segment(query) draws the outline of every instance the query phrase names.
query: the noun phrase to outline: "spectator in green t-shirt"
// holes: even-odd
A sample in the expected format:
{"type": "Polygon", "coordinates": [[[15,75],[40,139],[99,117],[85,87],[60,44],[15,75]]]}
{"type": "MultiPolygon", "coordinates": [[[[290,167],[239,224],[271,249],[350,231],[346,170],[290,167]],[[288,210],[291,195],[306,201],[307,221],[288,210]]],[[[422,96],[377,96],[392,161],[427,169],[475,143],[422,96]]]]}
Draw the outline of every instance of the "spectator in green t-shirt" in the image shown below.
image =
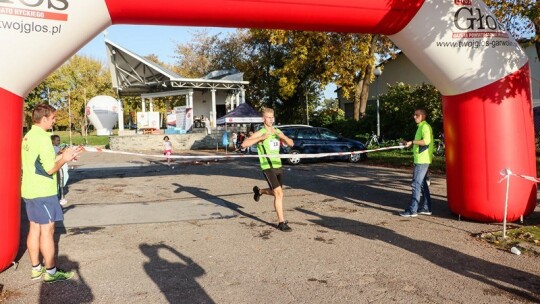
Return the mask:
{"type": "Polygon", "coordinates": [[[63,215],[58,196],[57,181],[57,173],[64,164],[72,160],[82,151],[82,147],[68,147],[60,155],[56,155],[50,135],[47,131],[51,129],[56,119],[55,109],[47,104],[38,104],[33,111],[32,118],[34,124],[31,129],[24,137],[22,143],[22,180],[21,195],[25,203],[27,213],[30,224],[27,240],[27,246],[32,266],[31,275],[32,280],[43,278],[44,282],[52,282],[68,280],[73,277],[74,273],[56,268],[55,259],[55,248],[54,239],[55,221],[63,221],[63,215]],[[40,252],[45,263],[44,267],[40,261],[40,252]]]}
{"type": "Polygon", "coordinates": [[[427,175],[429,167],[433,159],[434,143],[433,132],[431,126],[426,122],[427,112],[424,108],[417,108],[414,113],[414,119],[417,124],[417,130],[414,139],[410,141],[402,142],[407,147],[413,146],[414,167],[412,185],[412,201],[408,208],[404,211],[400,212],[400,216],[407,217],[415,217],[419,214],[428,215],[432,214],[430,193],[427,181],[427,175]],[[423,202],[421,199],[423,194],[423,202]]]}

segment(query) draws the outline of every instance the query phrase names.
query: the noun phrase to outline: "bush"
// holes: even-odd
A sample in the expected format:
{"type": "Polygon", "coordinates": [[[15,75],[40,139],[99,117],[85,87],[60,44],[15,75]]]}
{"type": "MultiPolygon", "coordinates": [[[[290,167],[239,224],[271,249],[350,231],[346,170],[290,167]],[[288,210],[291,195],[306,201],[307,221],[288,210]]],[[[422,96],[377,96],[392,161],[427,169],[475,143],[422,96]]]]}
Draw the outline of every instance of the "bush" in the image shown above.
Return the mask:
{"type": "MultiPolygon", "coordinates": [[[[438,134],[443,131],[442,124],[442,95],[431,85],[424,84],[417,86],[407,85],[400,83],[388,88],[388,93],[380,96],[380,121],[381,139],[378,141],[386,141],[386,145],[390,145],[390,143],[397,143],[403,138],[411,139],[414,135],[417,127],[413,119],[414,110],[419,107],[427,108],[428,114],[427,122],[432,126],[433,130],[434,138],[438,138],[438,134]]],[[[338,120],[327,122],[323,126],[333,130],[341,134],[345,137],[356,139],[367,142],[376,131],[377,126],[376,115],[376,103],[368,103],[365,117],[358,122],[352,119],[344,120],[338,120]]]]}

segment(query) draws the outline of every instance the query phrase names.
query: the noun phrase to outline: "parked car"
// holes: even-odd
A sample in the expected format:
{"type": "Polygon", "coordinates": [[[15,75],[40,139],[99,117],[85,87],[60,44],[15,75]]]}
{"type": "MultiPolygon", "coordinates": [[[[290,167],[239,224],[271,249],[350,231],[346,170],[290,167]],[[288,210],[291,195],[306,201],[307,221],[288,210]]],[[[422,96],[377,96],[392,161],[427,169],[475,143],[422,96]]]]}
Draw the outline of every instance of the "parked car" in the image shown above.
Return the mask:
{"type": "MultiPolygon", "coordinates": [[[[298,154],[313,154],[324,153],[347,152],[367,150],[365,144],[356,140],[346,138],[335,132],[326,128],[318,127],[313,127],[305,125],[284,125],[282,126],[275,126],[294,141],[294,146],[290,147],[286,146],[281,146],[281,153],[298,154]]],[[[358,162],[367,158],[367,154],[354,154],[332,157],[334,159],[345,159],[353,163],[358,162]]],[[[305,160],[294,156],[286,160],[289,164],[296,165],[305,160]]]]}

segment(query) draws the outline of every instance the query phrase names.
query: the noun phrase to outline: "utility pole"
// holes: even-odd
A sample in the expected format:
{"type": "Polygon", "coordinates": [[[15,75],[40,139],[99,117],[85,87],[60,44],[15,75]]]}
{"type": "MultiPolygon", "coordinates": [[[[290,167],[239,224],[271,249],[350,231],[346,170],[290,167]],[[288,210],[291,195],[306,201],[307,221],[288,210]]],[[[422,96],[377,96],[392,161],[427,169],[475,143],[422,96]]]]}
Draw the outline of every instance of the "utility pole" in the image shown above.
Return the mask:
{"type": "Polygon", "coordinates": [[[380,138],[380,115],[379,96],[379,76],[383,75],[382,74],[382,71],[380,67],[376,67],[374,74],[376,78],[376,109],[377,129],[377,137],[380,138]]]}
{"type": "Polygon", "coordinates": [[[68,111],[69,135],[69,145],[72,146],[72,122],[71,107],[70,103],[71,97],[71,91],[69,88],[68,93],[68,111]]]}
{"type": "Polygon", "coordinates": [[[84,135],[85,145],[88,145],[88,138],[87,140],[88,134],[88,124],[86,112],[87,102],[87,95],[86,88],[84,88],[84,105],[85,103],[84,110],[84,135]]]}
{"type": "Polygon", "coordinates": [[[306,124],[309,125],[309,116],[308,99],[308,88],[306,87],[305,97],[306,105],[306,124]]]}

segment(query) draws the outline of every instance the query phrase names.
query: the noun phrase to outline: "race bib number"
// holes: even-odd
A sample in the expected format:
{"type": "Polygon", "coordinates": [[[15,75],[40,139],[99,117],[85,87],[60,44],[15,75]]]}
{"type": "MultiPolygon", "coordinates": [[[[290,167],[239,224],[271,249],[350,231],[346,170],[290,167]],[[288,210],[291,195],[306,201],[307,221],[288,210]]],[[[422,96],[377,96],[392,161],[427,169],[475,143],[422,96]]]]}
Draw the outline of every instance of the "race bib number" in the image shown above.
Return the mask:
{"type": "Polygon", "coordinates": [[[270,141],[269,139],[269,147],[270,151],[279,151],[280,145],[280,141],[275,139],[271,139],[270,141]]]}

